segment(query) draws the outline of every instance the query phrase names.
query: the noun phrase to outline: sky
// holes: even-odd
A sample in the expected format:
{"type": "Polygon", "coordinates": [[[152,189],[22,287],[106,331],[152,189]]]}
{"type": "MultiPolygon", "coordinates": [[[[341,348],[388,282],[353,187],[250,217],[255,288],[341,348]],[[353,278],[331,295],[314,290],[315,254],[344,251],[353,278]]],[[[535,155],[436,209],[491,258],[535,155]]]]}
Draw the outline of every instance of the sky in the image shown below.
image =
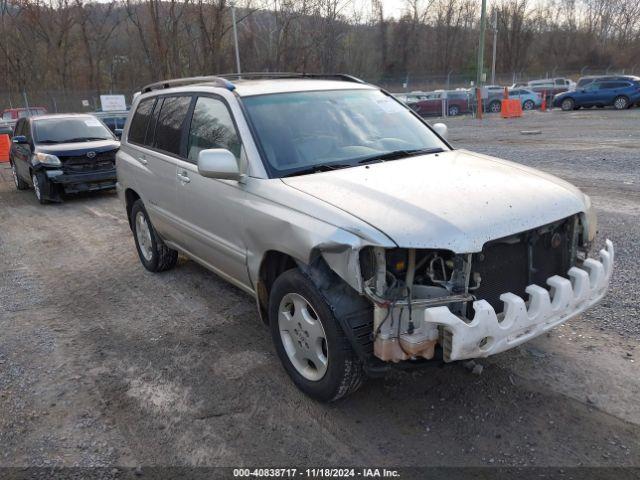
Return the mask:
{"type": "MultiPolygon", "coordinates": [[[[399,18],[402,14],[404,10],[406,5],[405,0],[382,0],[384,11],[386,17],[390,17],[399,18]]],[[[354,0],[355,5],[365,9],[371,11],[371,0],[354,0]]]]}

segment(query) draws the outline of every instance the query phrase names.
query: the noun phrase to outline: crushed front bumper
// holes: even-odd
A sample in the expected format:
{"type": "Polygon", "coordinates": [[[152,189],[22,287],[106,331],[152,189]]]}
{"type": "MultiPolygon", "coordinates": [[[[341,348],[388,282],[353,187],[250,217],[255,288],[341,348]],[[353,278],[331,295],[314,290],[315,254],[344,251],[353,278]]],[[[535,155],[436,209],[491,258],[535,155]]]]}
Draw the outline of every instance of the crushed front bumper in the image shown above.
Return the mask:
{"type": "Polygon", "coordinates": [[[422,316],[421,321],[427,324],[436,324],[442,328],[443,335],[441,340],[445,361],[451,361],[485,357],[502,352],[521,344],[559,325],[581,313],[598,302],[606,293],[613,270],[614,248],[611,240],[606,240],[606,247],[599,252],[600,260],[590,259],[585,260],[581,268],[573,267],[567,272],[570,279],[555,275],[546,280],[551,288],[551,292],[537,285],[530,285],[526,288],[529,298],[527,302],[517,295],[510,293],[503,293],[500,298],[504,303],[504,312],[498,315],[490,304],[484,300],[477,300],[473,304],[475,315],[470,323],[455,315],[445,306],[434,307],[418,310],[415,314],[422,316]]]}
{"type": "Polygon", "coordinates": [[[116,168],[111,169],[85,173],[66,173],[61,170],[46,170],[47,180],[52,183],[62,185],[66,193],[74,193],[84,191],[91,191],[115,188],[116,182],[116,168]]]}

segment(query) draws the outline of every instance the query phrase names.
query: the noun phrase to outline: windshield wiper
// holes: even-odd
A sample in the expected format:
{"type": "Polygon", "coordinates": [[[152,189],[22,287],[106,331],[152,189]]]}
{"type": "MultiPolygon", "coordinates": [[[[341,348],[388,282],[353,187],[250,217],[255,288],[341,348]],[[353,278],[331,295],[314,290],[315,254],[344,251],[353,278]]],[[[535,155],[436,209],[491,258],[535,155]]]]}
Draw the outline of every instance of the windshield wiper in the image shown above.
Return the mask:
{"type": "Polygon", "coordinates": [[[61,142],[54,140],[53,140],[43,140],[36,142],[39,144],[57,144],[61,142]]]}
{"type": "Polygon", "coordinates": [[[375,155],[368,157],[358,161],[359,164],[363,164],[371,162],[393,160],[405,158],[413,156],[431,154],[444,152],[444,149],[437,147],[438,148],[420,149],[397,150],[375,155]]]}
{"type": "Polygon", "coordinates": [[[282,178],[287,177],[302,175],[313,174],[313,173],[330,171],[345,168],[351,167],[353,165],[343,164],[320,164],[318,165],[314,165],[310,167],[294,171],[283,176],[282,178]]]}
{"type": "Polygon", "coordinates": [[[68,139],[63,142],[68,143],[72,143],[89,141],[100,140],[109,140],[108,138],[100,137],[78,137],[76,138],[68,139]]]}

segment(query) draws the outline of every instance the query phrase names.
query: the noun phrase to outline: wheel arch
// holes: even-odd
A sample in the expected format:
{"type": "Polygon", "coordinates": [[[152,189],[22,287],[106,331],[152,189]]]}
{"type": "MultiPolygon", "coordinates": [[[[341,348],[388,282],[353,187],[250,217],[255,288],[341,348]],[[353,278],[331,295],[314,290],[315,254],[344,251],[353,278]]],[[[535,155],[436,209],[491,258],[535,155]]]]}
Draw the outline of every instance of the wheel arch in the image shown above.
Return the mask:
{"type": "Polygon", "coordinates": [[[130,188],[125,189],[125,206],[128,220],[130,228],[132,228],[132,224],[131,213],[133,205],[140,197],[135,190],[130,188]]]}
{"type": "Polygon", "coordinates": [[[269,297],[273,284],[279,275],[290,269],[298,267],[298,261],[292,256],[279,250],[269,250],[264,253],[259,267],[258,276],[256,287],[256,296],[260,317],[265,324],[269,324],[268,315],[268,309],[269,297]]]}

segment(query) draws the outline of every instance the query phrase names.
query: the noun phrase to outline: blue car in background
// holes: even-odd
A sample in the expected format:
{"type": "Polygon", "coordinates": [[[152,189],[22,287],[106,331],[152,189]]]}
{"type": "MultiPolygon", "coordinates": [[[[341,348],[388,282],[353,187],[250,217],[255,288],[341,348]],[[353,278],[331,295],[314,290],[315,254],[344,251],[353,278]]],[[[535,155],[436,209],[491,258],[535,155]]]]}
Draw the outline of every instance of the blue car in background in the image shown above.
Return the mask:
{"type": "Polygon", "coordinates": [[[582,88],[558,94],[554,96],[553,105],[560,108],[565,111],[574,110],[583,107],[591,107],[595,106],[601,108],[608,106],[612,106],[619,110],[627,109],[640,102],[640,81],[632,79],[626,80],[613,80],[595,81],[582,88]]]}
{"type": "Polygon", "coordinates": [[[542,100],[542,94],[539,94],[529,89],[525,88],[514,88],[509,90],[509,99],[519,99],[521,103],[523,110],[532,110],[541,106],[542,100]]]}

